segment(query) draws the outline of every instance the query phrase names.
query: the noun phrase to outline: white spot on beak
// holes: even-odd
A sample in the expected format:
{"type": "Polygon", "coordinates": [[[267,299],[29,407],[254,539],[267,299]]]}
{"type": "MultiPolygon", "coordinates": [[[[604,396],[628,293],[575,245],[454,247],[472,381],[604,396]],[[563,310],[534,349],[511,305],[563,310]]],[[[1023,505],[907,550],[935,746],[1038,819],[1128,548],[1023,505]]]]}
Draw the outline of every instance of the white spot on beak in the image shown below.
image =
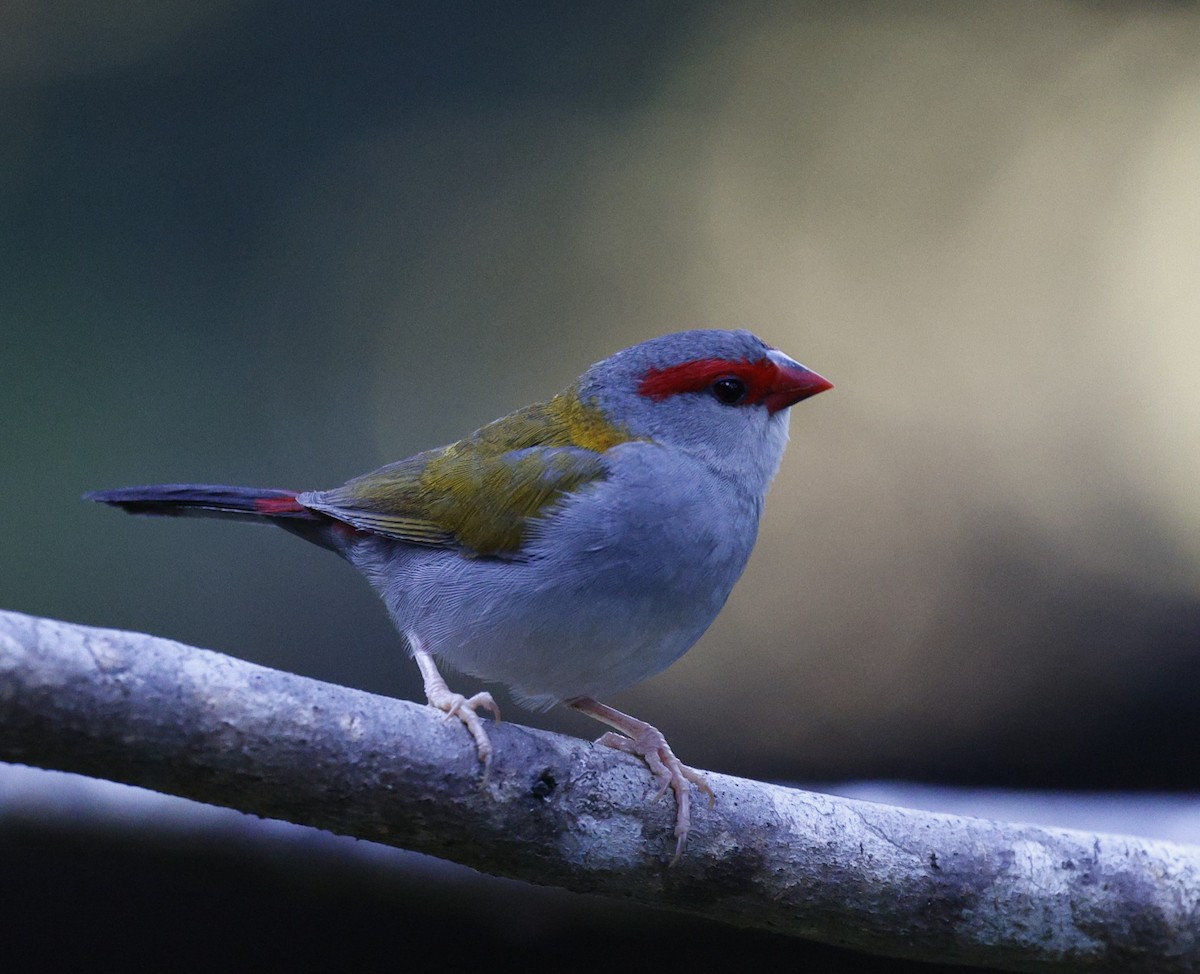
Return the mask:
{"type": "Polygon", "coordinates": [[[768,357],[779,366],[787,368],[799,368],[804,369],[805,367],[791,358],[781,351],[774,348],[770,348],[767,353],[768,357]]]}

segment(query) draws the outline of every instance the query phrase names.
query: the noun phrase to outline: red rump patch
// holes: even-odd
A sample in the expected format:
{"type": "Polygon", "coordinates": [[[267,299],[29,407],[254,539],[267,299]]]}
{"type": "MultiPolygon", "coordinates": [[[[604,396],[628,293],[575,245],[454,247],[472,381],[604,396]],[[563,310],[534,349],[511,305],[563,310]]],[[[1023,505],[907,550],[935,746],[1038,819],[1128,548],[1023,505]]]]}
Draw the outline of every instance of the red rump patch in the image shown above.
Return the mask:
{"type": "Polygon", "coordinates": [[[272,496],[255,498],[254,505],[256,510],[265,515],[278,515],[304,513],[309,510],[298,502],[294,495],[290,497],[282,497],[272,496]]]}
{"type": "Polygon", "coordinates": [[[719,379],[729,377],[741,379],[747,386],[746,404],[756,404],[765,400],[779,383],[780,370],[776,363],[765,357],[756,361],[710,358],[693,360],[663,369],[651,368],[643,378],[638,390],[641,395],[658,401],[677,394],[704,391],[719,379]]]}

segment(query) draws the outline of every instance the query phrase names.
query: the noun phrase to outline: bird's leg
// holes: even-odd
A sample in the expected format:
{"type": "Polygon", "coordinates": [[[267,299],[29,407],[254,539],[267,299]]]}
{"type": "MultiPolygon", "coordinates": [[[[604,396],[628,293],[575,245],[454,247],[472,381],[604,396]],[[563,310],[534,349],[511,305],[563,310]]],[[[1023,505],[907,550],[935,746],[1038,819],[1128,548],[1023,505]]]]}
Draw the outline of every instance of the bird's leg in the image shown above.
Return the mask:
{"type": "Polygon", "coordinates": [[[620,734],[606,733],[595,742],[643,758],[659,785],[655,800],[661,798],[669,788],[674,792],[677,808],[675,833],[677,842],[672,864],[676,861],[683,851],[690,824],[690,781],[707,795],[711,806],[715,799],[713,791],[700,773],[682,764],[668,745],[662,733],[653,726],[590,698],[578,698],[567,702],[567,705],[614,728],[620,734]]]}
{"type": "Polygon", "coordinates": [[[485,774],[490,767],[492,752],[492,745],[480,718],[476,711],[480,708],[491,712],[498,722],[501,713],[489,692],[480,692],[469,698],[450,690],[437,668],[434,659],[424,648],[420,638],[406,632],[412,654],[422,674],[425,694],[429,705],[445,712],[446,718],[457,717],[465,726],[475,740],[480,761],[484,764],[485,774]]]}

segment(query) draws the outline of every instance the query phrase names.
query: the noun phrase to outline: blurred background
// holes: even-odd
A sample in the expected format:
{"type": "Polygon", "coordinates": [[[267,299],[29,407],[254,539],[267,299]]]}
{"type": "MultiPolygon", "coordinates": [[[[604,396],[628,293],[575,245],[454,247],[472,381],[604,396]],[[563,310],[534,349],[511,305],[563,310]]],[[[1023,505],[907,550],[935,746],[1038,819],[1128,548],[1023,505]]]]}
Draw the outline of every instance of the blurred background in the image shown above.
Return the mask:
{"type": "MultiPolygon", "coordinates": [[[[931,2],[329,3],[231,0],[43,4],[13,0],[0,8],[0,486],[8,503],[0,607],[98,625],[142,630],[371,692],[421,699],[419,678],[367,584],[338,560],[279,531],[210,522],[134,520],[80,501],[86,490],[172,480],[318,489],[459,435],[568,383],[593,361],[649,336],[692,327],[747,327],[834,381],[836,390],[799,406],[753,561],[706,638],[670,670],[608,702],[657,724],[690,765],[790,782],[888,779],[1029,789],[1195,790],[1200,761],[1200,182],[1200,10],[1193,2],[931,2]]],[[[507,718],[587,737],[598,728],[575,714],[527,714],[498,692],[507,718]]]]}

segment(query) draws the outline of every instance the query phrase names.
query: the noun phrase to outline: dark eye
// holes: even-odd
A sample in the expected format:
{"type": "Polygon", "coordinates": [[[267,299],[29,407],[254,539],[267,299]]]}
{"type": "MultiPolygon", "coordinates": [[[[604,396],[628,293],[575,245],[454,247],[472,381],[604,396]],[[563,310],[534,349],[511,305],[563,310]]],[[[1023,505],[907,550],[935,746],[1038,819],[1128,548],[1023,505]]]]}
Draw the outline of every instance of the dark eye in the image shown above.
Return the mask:
{"type": "Polygon", "coordinates": [[[732,377],[726,377],[716,381],[710,386],[710,390],[714,397],[720,402],[727,405],[734,405],[742,401],[747,395],[747,384],[740,379],[732,377]]]}

